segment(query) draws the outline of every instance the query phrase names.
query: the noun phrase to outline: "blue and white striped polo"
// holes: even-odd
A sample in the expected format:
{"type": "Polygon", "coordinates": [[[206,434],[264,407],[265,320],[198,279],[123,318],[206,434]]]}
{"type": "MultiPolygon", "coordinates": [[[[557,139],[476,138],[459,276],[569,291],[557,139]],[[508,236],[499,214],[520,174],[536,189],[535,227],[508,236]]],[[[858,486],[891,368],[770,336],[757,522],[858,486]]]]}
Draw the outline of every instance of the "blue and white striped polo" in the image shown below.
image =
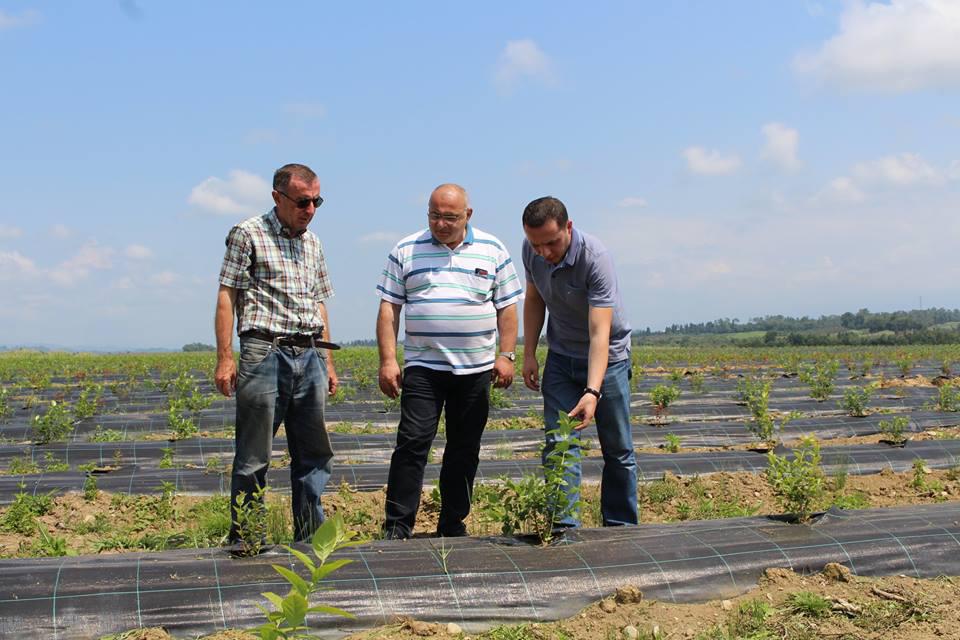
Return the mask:
{"type": "Polygon", "coordinates": [[[429,229],[405,237],[391,250],[377,293],[382,300],[406,306],[404,351],[405,367],[415,365],[461,374],[477,373],[491,369],[495,360],[497,332],[497,310],[517,303],[523,291],[513,263],[504,245],[495,237],[467,224],[464,241],[454,250],[434,239],[429,229]]]}

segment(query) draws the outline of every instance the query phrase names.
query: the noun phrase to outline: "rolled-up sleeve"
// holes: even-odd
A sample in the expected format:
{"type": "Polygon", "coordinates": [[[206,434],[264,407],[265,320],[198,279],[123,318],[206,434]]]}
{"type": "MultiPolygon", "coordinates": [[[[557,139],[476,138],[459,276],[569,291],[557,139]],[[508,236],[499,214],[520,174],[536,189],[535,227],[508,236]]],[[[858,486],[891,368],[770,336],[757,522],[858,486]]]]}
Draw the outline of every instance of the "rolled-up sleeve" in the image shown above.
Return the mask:
{"type": "Polygon", "coordinates": [[[230,230],[226,239],[226,249],[218,281],[221,285],[237,289],[247,289],[250,285],[250,269],[252,262],[252,244],[249,234],[237,225],[230,230]]]}

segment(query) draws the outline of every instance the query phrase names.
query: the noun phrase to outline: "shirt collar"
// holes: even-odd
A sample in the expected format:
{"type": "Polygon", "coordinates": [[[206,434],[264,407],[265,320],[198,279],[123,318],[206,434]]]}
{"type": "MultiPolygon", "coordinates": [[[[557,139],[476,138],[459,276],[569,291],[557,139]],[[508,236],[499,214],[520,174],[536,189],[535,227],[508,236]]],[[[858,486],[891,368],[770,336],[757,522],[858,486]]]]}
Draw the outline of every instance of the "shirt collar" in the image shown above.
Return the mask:
{"type": "MultiPolygon", "coordinates": [[[[469,223],[466,226],[466,230],[464,239],[461,244],[465,245],[474,244],[474,235],[472,227],[469,223]]],[[[432,234],[430,231],[430,239],[433,244],[438,246],[445,243],[439,242],[432,234]]]]}
{"type": "Polygon", "coordinates": [[[268,226],[269,226],[274,233],[283,237],[290,239],[300,238],[306,233],[306,229],[295,235],[291,235],[288,228],[283,225],[277,216],[276,207],[274,207],[266,216],[268,226]]]}

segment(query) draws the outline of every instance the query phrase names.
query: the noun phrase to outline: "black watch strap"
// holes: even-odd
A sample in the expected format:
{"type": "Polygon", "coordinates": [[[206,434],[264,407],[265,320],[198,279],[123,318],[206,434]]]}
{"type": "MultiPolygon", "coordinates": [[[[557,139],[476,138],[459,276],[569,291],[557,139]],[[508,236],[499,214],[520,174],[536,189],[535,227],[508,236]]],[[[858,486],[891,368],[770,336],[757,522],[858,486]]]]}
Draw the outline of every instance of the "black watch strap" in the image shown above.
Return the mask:
{"type": "Polygon", "coordinates": [[[602,393],[598,390],[589,387],[585,387],[583,391],[584,394],[590,394],[595,396],[598,400],[602,397],[602,393]]]}

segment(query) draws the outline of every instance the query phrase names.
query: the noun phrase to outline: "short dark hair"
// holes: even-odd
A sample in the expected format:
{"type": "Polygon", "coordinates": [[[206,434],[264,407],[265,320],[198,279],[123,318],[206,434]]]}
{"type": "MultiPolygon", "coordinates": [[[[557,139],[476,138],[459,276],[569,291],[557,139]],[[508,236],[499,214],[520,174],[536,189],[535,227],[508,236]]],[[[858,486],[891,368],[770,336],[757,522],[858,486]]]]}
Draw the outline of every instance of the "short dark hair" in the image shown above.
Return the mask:
{"type": "Polygon", "coordinates": [[[552,196],[545,196],[532,201],[526,207],[523,213],[522,221],[524,226],[536,228],[543,226],[549,220],[555,220],[558,226],[562,226],[566,225],[568,218],[566,207],[560,200],[552,196]]]}
{"type": "Polygon", "coordinates": [[[277,191],[283,191],[288,188],[291,178],[294,176],[305,182],[310,183],[318,179],[316,173],[311,169],[305,165],[299,164],[288,164],[276,170],[273,179],[273,189],[277,191]]]}

